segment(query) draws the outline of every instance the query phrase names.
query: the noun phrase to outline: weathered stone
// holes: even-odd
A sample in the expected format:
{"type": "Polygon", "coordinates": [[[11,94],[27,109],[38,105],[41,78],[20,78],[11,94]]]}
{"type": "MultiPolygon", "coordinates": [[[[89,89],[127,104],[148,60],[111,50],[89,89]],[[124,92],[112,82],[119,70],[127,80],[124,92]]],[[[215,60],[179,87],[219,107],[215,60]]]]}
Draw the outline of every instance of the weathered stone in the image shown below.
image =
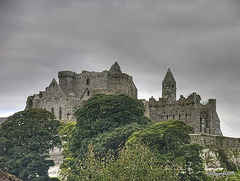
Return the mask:
{"type": "Polygon", "coordinates": [[[228,163],[233,165],[236,169],[240,170],[240,139],[236,138],[220,136],[219,135],[201,134],[192,134],[190,135],[191,139],[191,143],[195,143],[200,145],[204,147],[205,149],[203,150],[201,155],[204,161],[205,169],[207,171],[212,171],[216,170],[227,169],[226,167],[226,163],[223,163],[223,161],[221,158],[220,152],[224,152],[225,156],[225,162],[229,162],[228,163]]]}
{"type": "Polygon", "coordinates": [[[207,103],[204,104],[200,103],[201,98],[198,94],[194,93],[191,94],[186,98],[181,95],[179,100],[176,100],[176,82],[169,68],[162,83],[162,97],[157,101],[153,97],[148,100],[150,101],[144,102],[146,110],[148,110],[148,115],[153,121],[158,122],[164,121],[172,119],[183,120],[189,125],[193,127],[195,133],[206,133],[216,135],[222,135],[220,127],[220,121],[217,114],[216,109],[216,99],[209,99],[207,103]]]}
{"type": "Polygon", "coordinates": [[[94,72],[84,71],[80,74],[70,71],[61,71],[58,73],[59,85],[54,78],[45,91],[40,91],[39,94],[35,94],[27,98],[26,109],[31,108],[44,108],[49,111],[54,113],[57,119],[64,121],[75,120],[74,114],[75,110],[82,106],[83,102],[92,96],[99,93],[108,94],[124,94],[137,99],[137,89],[133,81],[132,77],[122,72],[120,67],[116,61],[111,67],[109,71],[98,72],[94,72]]]}

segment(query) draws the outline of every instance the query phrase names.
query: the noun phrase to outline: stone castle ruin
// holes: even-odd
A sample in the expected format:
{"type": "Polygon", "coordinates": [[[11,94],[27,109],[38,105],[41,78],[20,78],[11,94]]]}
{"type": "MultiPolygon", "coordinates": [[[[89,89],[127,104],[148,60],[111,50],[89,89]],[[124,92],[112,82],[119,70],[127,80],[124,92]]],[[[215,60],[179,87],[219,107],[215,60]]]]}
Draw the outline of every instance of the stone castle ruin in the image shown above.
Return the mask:
{"type": "MultiPolygon", "coordinates": [[[[133,81],[133,78],[125,73],[122,73],[121,69],[117,62],[115,62],[108,71],[96,72],[83,71],[79,74],[71,71],[62,71],[58,72],[59,84],[54,78],[45,91],[41,91],[37,94],[28,97],[26,103],[26,109],[31,108],[43,108],[55,114],[56,118],[63,121],[75,120],[74,113],[78,108],[82,106],[85,101],[92,96],[99,93],[106,94],[124,94],[137,99],[137,89],[133,81]]],[[[216,110],[216,99],[209,99],[207,104],[200,103],[201,97],[195,93],[193,93],[186,98],[181,95],[179,100],[176,100],[176,82],[169,68],[162,83],[162,97],[158,101],[152,97],[149,101],[143,100],[146,110],[145,115],[154,121],[158,122],[173,119],[184,120],[186,123],[194,128],[195,133],[206,133],[216,135],[222,135],[220,127],[220,122],[216,110]]]]}
{"type": "Polygon", "coordinates": [[[62,71],[58,72],[59,84],[54,78],[45,91],[40,91],[39,94],[35,94],[27,98],[26,109],[31,108],[44,108],[49,111],[55,114],[56,118],[62,121],[66,121],[75,120],[74,113],[78,108],[82,106],[84,101],[85,101],[92,96],[99,93],[106,94],[124,94],[130,96],[128,97],[137,98],[137,89],[133,81],[132,77],[122,72],[120,67],[116,61],[108,71],[99,72],[95,72],[83,71],[79,74],[71,71],[62,71]]]}
{"type": "Polygon", "coordinates": [[[186,99],[182,94],[179,100],[176,100],[176,82],[173,75],[169,68],[162,83],[162,97],[158,101],[152,97],[148,101],[144,101],[146,110],[146,116],[150,117],[150,119],[157,122],[161,121],[165,121],[170,119],[174,119],[181,120],[185,121],[188,125],[193,127],[196,134],[203,133],[211,134],[216,135],[222,135],[220,127],[220,121],[218,115],[216,111],[216,99],[209,99],[207,103],[204,104],[200,103],[201,98],[198,94],[194,93],[190,94],[186,99]]]}

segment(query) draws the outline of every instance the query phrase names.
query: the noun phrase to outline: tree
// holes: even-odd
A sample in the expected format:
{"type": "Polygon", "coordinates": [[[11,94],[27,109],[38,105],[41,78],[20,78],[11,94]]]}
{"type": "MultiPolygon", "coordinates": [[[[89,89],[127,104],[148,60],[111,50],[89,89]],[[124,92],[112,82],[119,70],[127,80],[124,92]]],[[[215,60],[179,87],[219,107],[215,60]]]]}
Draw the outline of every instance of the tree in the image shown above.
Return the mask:
{"type": "Polygon", "coordinates": [[[54,165],[54,161],[45,159],[49,157],[49,150],[56,146],[60,145],[61,141],[58,135],[57,129],[60,123],[60,122],[53,119],[55,118],[53,114],[43,109],[35,108],[24,111],[18,112],[11,116],[1,125],[0,134],[0,166],[3,170],[8,172],[24,180],[48,180],[48,171],[49,167],[54,165]]]}
{"type": "Polygon", "coordinates": [[[94,147],[91,143],[88,148],[89,148],[89,152],[85,156],[82,161],[77,164],[77,172],[69,174],[68,180],[71,181],[77,180],[92,181],[104,180],[119,181],[128,181],[133,180],[144,181],[157,180],[155,181],[170,180],[180,180],[177,174],[180,168],[176,165],[168,166],[162,166],[158,161],[156,156],[147,146],[139,144],[132,146],[127,146],[122,149],[119,154],[118,158],[112,156],[111,150],[106,154],[104,158],[100,157],[95,154],[94,147]]]}
{"type": "Polygon", "coordinates": [[[134,133],[127,142],[127,145],[134,145],[140,143],[144,144],[149,146],[149,147],[154,153],[158,155],[158,159],[163,165],[180,164],[183,170],[182,172],[179,172],[179,176],[185,180],[202,180],[206,179],[206,175],[204,174],[204,170],[202,160],[200,156],[201,149],[203,148],[196,144],[192,145],[190,143],[190,138],[189,134],[193,131],[192,127],[186,125],[183,121],[177,120],[170,120],[150,125],[144,129],[134,133]]]}
{"type": "MultiPolygon", "coordinates": [[[[144,107],[142,102],[136,99],[131,98],[125,95],[107,95],[99,94],[90,98],[83,107],[77,110],[75,114],[77,118],[76,128],[70,141],[70,150],[72,153],[73,157],[82,157],[86,152],[89,145],[93,138],[97,138],[102,134],[107,134],[107,132],[110,132],[117,128],[122,127],[128,124],[135,123],[142,125],[147,125],[150,121],[148,118],[144,117],[144,107]]],[[[118,146],[122,143],[121,141],[125,142],[125,140],[118,140],[118,146]]],[[[132,133],[129,134],[126,138],[132,133]]]]}
{"type": "Polygon", "coordinates": [[[99,94],[90,98],[84,105],[84,106],[76,111],[75,115],[77,119],[77,123],[72,136],[69,143],[69,153],[70,157],[65,158],[62,167],[61,165],[62,173],[63,177],[68,177],[68,175],[78,171],[76,167],[78,162],[82,160],[87,153],[89,144],[93,143],[96,148],[96,155],[103,158],[110,148],[117,157],[119,150],[119,146],[125,144],[125,142],[132,133],[141,129],[146,125],[150,123],[150,119],[144,117],[144,107],[142,102],[136,99],[131,98],[125,95],[107,95],[99,94]]]}
{"type": "Polygon", "coordinates": [[[69,170],[69,165],[73,165],[71,164],[75,163],[74,158],[72,156],[70,151],[69,150],[69,142],[76,127],[76,122],[74,121],[70,121],[68,122],[61,122],[60,126],[58,128],[59,135],[61,138],[63,142],[63,149],[62,153],[64,160],[63,158],[63,162],[60,167],[60,175],[62,175],[62,179],[65,179],[70,171],[69,170]]]}
{"type": "Polygon", "coordinates": [[[112,131],[106,132],[103,133],[98,135],[98,136],[91,139],[91,143],[95,146],[94,147],[95,154],[99,156],[104,155],[109,151],[107,150],[111,150],[113,155],[117,156],[120,149],[124,146],[126,141],[130,135],[135,132],[140,130],[144,128],[144,126],[136,123],[131,123],[117,128],[112,131]]]}

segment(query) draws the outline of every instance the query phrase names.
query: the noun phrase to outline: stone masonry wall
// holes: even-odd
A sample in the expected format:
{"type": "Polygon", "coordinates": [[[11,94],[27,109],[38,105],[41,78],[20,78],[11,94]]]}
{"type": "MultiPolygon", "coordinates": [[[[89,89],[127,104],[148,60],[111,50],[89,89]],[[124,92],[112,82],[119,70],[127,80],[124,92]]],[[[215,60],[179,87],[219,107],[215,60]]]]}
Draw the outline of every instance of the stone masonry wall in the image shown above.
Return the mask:
{"type": "Polygon", "coordinates": [[[200,145],[204,147],[204,148],[201,155],[203,159],[204,160],[205,170],[209,171],[225,169],[229,169],[229,167],[234,168],[238,170],[240,169],[240,138],[234,138],[215,135],[205,134],[192,134],[193,135],[190,135],[191,139],[191,143],[195,143],[200,145]]]}

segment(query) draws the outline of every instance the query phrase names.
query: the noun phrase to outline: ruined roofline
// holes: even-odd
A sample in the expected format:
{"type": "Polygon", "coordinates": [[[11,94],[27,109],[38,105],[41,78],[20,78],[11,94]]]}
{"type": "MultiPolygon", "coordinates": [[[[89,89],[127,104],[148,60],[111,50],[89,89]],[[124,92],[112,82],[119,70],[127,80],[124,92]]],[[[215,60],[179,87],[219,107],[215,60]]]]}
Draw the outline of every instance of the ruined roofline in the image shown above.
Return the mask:
{"type": "Polygon", "coordinates": [[[89,71],[84,70],[80,73],[77,73],[73,71],[68,70],[60,71],[58,73],[58,78],[65,77],[74,77],[78,75],[80,75],[86,73],[100,73],[107,72],[116,73],[120,73],[128,75],[128,74],[122,72],[121,68],[118,63],[119,62],[115,62],[110,68],[109,70],[105,70],[101,72],[89,71]]]}

